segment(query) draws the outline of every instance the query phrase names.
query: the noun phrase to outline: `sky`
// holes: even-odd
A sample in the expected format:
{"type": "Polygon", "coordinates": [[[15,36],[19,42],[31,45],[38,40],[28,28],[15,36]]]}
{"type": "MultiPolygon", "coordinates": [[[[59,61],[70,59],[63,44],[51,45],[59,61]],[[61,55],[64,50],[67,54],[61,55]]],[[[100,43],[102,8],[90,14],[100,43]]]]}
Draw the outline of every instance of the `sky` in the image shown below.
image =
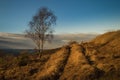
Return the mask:
{"type": "Polygon", "coordinates": [[[115,30],[120,29],[120,0],[0,0],[0,32],[15,33],[24,33],[24,32],[26,28],[27,30],[29,21],[31,21],[33,16],[37,13],[38,9],[42,7],[47,7],[52,10],[57,17],[57,23],[55,27],[54,25],[55,32],[56,34],[69,33],[103,33],[107,31],[115,30]]]}

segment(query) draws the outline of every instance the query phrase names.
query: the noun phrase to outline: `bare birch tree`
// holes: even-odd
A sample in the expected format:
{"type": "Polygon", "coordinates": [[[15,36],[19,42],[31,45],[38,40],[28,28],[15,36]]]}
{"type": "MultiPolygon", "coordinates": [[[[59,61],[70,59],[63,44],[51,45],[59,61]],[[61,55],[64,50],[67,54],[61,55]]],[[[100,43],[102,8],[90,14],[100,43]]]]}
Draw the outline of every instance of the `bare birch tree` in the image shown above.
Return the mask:
{"type": "Polygon", "coordinates": [[[45,7],[42,8],[40,8],[38,12],[34,17],[33,15],[33,19],[29,22],[29,29],[26,30],[26,34],[27,32],[26,36],[30,38],[34,41],[37,46],[37,48],[40,54],[42,52],[44,47],[44,43],[47,41],[51,41],[53,38],[53,30],[52,26],[56,24],[56,17],[53,13],[52,11],[45,7]]]}

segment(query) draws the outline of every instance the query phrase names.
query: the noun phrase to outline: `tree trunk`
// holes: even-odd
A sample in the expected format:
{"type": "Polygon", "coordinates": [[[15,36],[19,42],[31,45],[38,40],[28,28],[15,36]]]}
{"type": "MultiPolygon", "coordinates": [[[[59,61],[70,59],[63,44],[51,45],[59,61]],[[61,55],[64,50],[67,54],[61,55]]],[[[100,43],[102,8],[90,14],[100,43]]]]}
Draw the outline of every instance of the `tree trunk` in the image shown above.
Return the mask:
{"type": "Polygon", "coordinates": [[[41,52],[43,52],[44,42],[44,33],[42,34],[41,45],[41,52]]]}
{"type": "Polygon", "coordinates": [[[43,49],[44,45],[43,47],[43,42],[42,40],[41,48],[41,52],[43,52],[43,49]]]}
{"type": "Polygon", "coordinates": [[[41,58],[41,47],[40,42],[38,48],[39,58],[41,58]]]}

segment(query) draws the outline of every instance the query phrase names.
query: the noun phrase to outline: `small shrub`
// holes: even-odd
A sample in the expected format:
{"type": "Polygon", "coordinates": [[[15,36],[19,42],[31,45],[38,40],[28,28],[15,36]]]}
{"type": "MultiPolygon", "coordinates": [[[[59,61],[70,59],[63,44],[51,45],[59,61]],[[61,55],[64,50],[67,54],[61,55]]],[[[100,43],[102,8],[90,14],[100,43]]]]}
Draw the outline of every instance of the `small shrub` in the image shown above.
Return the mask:
{"type": "Polygon", "coordinates": [[[29,71],[30,75],[34,75],[33,74],[38,72],[38,69],[36,68],[34,69],[32,69],[29,71]]]}
{"type": "Polygon", "coordinates": [[[0,68],[7,69],[5,68],[10,68],[12,66],[14,58],[15,57],[7,55],[3,57],[0,57],[0,68]]]}
{"type": "Polygon", "coordinates": [[[27,65],[30,61],[29,54],[27,53],[21,53],[17,58],[17,63],[19,66],[23,66],[27,65]]]}
{"type": "Polygon", "coordinates": [[[78,44],[78,42],[74,41],[72,41],[72,40],[68,42],[68,45],[78,44]]]}

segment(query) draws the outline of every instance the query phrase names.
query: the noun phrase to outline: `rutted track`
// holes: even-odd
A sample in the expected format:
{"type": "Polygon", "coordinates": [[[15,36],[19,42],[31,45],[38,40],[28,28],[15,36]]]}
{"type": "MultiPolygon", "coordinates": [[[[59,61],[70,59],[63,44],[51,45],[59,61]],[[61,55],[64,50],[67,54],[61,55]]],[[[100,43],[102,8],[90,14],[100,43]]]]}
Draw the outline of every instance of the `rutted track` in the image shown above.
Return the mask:
{"type": "Polygon", "coordinates": [[[85,53],[84,49],[85,50],[83,46],[78,44],[71,44],[73,45],[66,46],[62,48],[57,52],[51,55],[50,59],[46,63],[43,69],[35,75],[36,80],[89,80],[87,79],[91,80],[96,78],[99,77],[99,70],[91,65],[89,63],[88,58],[87,60],[84,51],[85,53]]]}
{"type": "Polygon", "coordinates": [[[97,69],[90,65],[83,52],[84,48],[80,45],[79,44],[75,44],[73,45],[72,45],[71,49],[71,53],[68,60],[67,64],[65,66],[64,71],[61,77],[60,76],[60,80],[89,80],[87,79],[92,80],[94,77],[94,80],[97,76],[98,78],[98,71],[99,73],[98,69],[97,69]]]}

